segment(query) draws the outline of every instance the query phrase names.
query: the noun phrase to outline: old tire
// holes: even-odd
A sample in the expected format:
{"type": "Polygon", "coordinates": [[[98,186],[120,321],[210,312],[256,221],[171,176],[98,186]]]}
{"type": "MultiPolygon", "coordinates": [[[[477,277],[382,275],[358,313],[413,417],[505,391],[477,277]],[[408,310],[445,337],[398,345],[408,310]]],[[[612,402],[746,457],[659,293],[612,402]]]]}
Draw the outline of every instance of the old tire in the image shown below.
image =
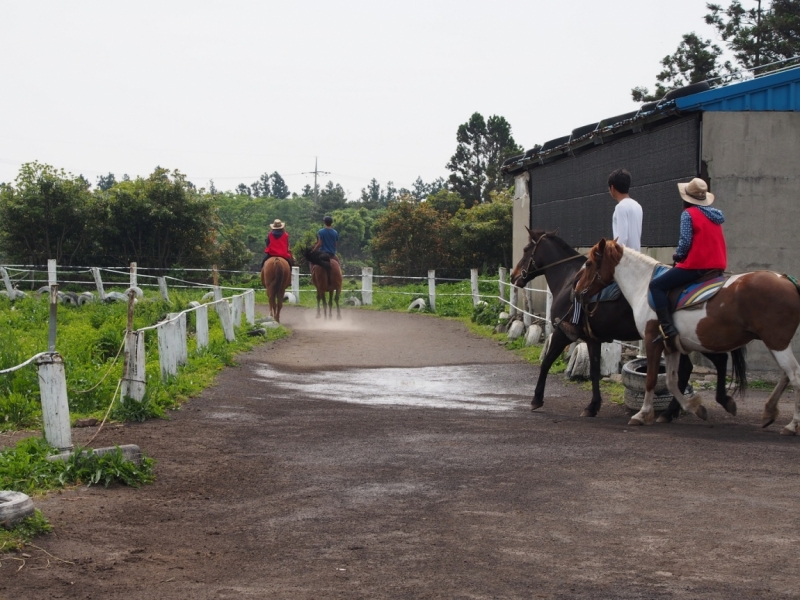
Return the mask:
{"type": "Polygon", "coordinates": [[[30,497],[25,494],[14,491],[0,491],[0,526],[10,528],[16,525],[25,519],[33,515],[35,510],[33,502],[30,497]]]}
{"type": "MultiPolygon", "coordinates": [[[[646,359],[637,359],[624,364],[622,370],[622,383],[626,389],[636,394],[645,394],[646,371],[647,363],[646,359]]],[[[658,378],[655,390],[656,396],[664,395],[669,393],[666,383],[666,372],[663,360],[660,365],[658,378]]]]}

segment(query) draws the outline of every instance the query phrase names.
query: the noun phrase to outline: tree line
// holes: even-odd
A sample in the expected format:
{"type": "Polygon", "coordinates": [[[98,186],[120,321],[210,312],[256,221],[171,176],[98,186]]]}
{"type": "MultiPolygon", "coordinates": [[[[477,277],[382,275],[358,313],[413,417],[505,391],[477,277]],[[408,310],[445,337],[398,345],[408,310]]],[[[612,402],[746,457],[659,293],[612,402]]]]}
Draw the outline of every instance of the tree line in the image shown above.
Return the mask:
{"type": "Polygon", "coordinates": [[[198,188],[180,171],[156,167],[148,177],[116,177],[112,172],[98,178],[94,187],[87,179],[39,162],[25,163],[13,183],[0,184],[0,257],[9,262],[43,266],[52,257],[62,265],[118,266],[134,261],[140,266],[166,269],[208,267],[216,263],[221,269],[238,270],[259,266],[269,223],[278,218],[286,223],[296,257],[303,246],[314,244],[323,214],[331,214],[340,236],[339,251],[349,272],[359,272],[361,266],[371,266],[386,274],[423,274],[429,268],[460,270],[476,267],[491,269],[511,263],[511,193],[498,168],[504,159],[522,151],[511,135],[511,127],[503,117],[493,116],[486,120],[477,112],[457,130],[457,149],[446,166],[452,174],[427,183],[418,177],[410,188],[396,188],[390,180],[384,188],[373,178],[357,199],[348,201],[342,185],[330,181],[316,191],[306,185],[300,194],[292,193],[278,172],[265,173],[251,184],[240,184],[232,191],[219,191],[212,181],[208,189],[198,188]]]}

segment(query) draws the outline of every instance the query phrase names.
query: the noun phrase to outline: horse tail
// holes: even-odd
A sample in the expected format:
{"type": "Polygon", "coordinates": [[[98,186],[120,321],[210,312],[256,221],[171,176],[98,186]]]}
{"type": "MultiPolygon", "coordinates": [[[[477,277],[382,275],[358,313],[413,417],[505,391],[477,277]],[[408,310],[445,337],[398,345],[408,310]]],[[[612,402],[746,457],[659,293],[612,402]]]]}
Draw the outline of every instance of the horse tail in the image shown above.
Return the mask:
{"type": "Polygon", "coordinates": [[[742,347],[731,351],[732,373],[732,378],[737,387],[736,392],[742,397],[744,396],[748,386],[746,371],[746,347],[742,347]]]}
{"type": "Polygon", "coordinates": [[[275,263],[275,272],[272,280],[270,283],[269,295],[277,302],[282,290],[281,291],[282,285],[284,279],[283,266],[282,262],[276,257],[272,259],[275,263]]]}

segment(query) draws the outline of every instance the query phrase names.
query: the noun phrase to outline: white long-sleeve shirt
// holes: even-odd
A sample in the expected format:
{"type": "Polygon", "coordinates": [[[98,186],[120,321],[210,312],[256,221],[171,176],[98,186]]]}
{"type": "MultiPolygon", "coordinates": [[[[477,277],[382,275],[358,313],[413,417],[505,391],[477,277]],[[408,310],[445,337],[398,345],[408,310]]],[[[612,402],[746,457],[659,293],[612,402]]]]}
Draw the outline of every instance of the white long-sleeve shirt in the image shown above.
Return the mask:
{"type": "Polygon", "coordinates": [[[623,199],[618,202],[613,214],[612,223],[613,238],[617,239],[618,243],[637,251],[641,251],[641,239],[643,212],[640,204],[629,197],[623,199]]]}

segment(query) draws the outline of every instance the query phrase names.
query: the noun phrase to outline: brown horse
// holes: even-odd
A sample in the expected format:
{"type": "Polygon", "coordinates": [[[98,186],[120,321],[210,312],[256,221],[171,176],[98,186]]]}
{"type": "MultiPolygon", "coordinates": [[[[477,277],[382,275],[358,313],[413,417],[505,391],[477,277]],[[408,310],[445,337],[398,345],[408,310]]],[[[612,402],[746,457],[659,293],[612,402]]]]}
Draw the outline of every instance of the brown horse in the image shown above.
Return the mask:
{"type": "Polygon", "coordinates": [[[320,302],[323,306],[322,313],[326,319],[333,317],[333,304],[335,299],[337,314],[337,319],[341,319],[339,301],[342,285],[342,274],[339,262],[320,250],[304,250],[303,255],[310,264],[312,283],[315,287],[317,292],[317,318],[321,317],[320,302]],[[326,299],[326,292],[329,297],[326,299]]]}
{"type": "Polygon", "coordinates": [[[284,258],[278,257],[269,257],[263,266],[261,273],[261,280],[267,292],[269,298],[270,314],[276,322],[280,322],[280,315],[286,288],[291,284],[291,268],[288,262],[284,258]]]}
{"type": "MultiPolygon", "coordinates": [[[[800,323],[800,291],[794,281],[777,272],[757,271],[731,276],[716,294],[696,310],[680,310],[674,313],[674,321],[679,333],[681,351],[724,352],[740,348],[753,339],[761,339],[784,372],[784,376],[767,401],[762,418],[762,424],[765,428],[777,418],[777,402],[789,381],[795,388],[795,410],[791,422],[780,432],[785,435],[796,435],[800,419],[800,367],[791,349],[792,338],[800,323]]],[[[646,342],[647,364],[646,391],[642,410],[631,418],[630,425],[650,424],[653,419],[653,398],[661,355],[665,348],[664,341],[660,337],[659,322],[648,302],[648,289],[657,260],[608,240],[602,239],[589,253],[581,276],[575,288],[576,294],[586,299],[615,280],[631,305],[638,330],[646,342]]],[[[669,390],[685,409],[703,419],[707,418],[707,412],[697,397],[687,400],[677,385],[677,371],[679,352],[673,351],[666,354],[667,379],[669,390]]]]}

